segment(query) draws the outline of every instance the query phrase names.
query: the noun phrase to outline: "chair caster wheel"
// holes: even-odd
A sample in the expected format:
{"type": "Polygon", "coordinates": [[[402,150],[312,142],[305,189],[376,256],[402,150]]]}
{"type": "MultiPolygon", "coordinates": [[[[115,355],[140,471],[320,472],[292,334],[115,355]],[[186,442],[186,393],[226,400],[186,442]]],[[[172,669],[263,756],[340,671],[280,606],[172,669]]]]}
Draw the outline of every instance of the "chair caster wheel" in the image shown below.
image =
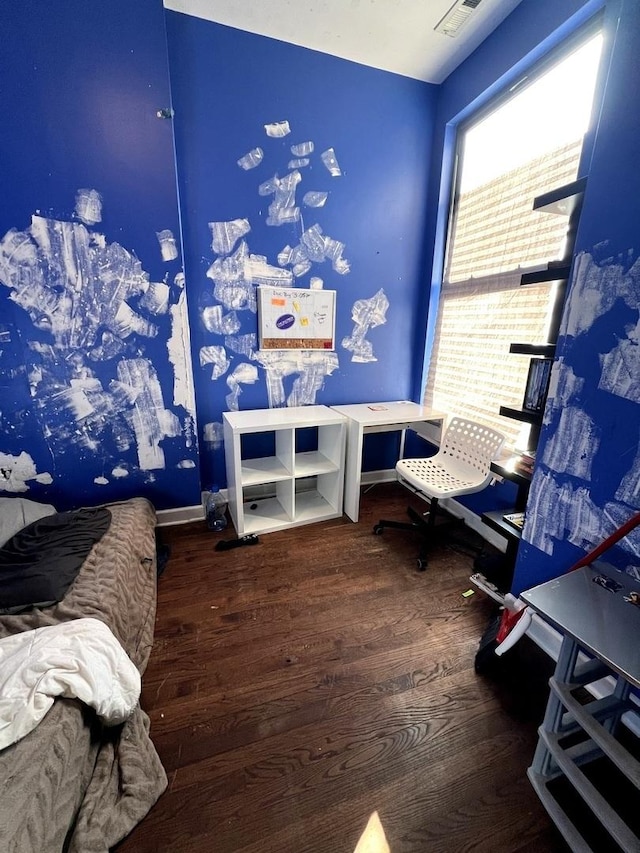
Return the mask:
{"type": "Polygon", "coordinates": [[[417,563],[417,567],[419,571],[425,571],[427,568],[427,562],[426,560],[422,558],[418,558],[417,563]]]}
{"type": "Polygon", "coordinates": [[[383,531],[384,527],[380,524],[376,524],[373,528],[373,533],[376,535],[381,535],[383,531]]]}

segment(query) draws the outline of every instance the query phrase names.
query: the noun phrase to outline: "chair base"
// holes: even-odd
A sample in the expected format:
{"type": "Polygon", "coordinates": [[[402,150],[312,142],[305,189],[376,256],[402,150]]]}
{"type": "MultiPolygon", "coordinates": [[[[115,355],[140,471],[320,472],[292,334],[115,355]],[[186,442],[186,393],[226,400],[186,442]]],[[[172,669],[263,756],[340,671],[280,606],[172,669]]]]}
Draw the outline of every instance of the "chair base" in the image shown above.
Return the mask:
{"type": "Polygon", "coordinates": [[[447,513],[447,519],[443,518],[442,511],[437,516],[438,504],[437,499],[433,498],[430,504],[430,508],[426,518],[411,507],[407,507],[407,512],[412,521],[408,522],[381,519],[373,528],[373,533],[380,536],[385,528],[415,531],[421,534],[423,540],[417,559],[417,566],[420,571],[426,570],[428,563],[427,558],[428,550],[444,538],[443,533],[464,525],[463,521],[452,516],[447,513]]]}

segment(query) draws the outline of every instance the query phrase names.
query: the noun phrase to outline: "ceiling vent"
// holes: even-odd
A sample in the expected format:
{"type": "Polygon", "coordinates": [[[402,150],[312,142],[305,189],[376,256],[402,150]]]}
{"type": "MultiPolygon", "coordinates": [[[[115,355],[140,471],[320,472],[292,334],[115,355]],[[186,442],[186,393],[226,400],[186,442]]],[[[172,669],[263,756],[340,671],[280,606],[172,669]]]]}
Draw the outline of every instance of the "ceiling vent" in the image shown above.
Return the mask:
{"type": "Polygon", "coordinates": [[[454,4],[440,21],[434,28],[434,30],[450,37],[456,37],[471,15],[476,11],[482,0],[458,0],[454,4]]]}

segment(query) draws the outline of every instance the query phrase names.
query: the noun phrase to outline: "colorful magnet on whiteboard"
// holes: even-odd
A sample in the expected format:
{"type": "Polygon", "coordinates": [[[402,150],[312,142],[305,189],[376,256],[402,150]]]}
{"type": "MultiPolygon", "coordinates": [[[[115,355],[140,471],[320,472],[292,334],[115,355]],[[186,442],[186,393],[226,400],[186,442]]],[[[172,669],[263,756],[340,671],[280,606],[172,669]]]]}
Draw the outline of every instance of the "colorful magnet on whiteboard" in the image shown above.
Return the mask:
{"type": "Polygon", "coordinates": [[[290,314],[284,314],[276,320],[276,328],[283,330],[290,328],[294,324],[295,320],[294,316],[290,314]]]}
{"type": "Polygon", "coordinates": [[[271,300],[271,304],[277,306],[283,306],[286,304],[285,299],[281,298],[272,298],[271,300]]]}
{"type": "Polygon", "coordinates": [[[309,320],[307,317],[303,317],[301,318],[300,319],[300,324],[305,327],[309,325],[309,320]]]}
{"type": "Polygon", "coordinates": [[[299,312],[300,310],[300,306],[299,302],[295,301],[293,301],[293,307],[296,312],[299,312]]]}

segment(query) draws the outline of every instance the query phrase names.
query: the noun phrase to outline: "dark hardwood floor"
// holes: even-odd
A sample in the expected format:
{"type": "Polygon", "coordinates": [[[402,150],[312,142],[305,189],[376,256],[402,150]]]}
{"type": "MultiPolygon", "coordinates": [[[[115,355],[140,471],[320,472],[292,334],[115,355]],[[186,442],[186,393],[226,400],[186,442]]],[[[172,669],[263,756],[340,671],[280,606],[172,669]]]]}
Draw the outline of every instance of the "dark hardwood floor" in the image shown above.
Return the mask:
{"type": "Polygon", "coordinates": [[[372,811],[378,810],[392,853],[430,853],[468,851],[512,851],[546,853],[566,850],[526,778],[546,697],[546,681],[552,664],[525,645],[498,679],[474,674],[474,654],[494,607],[480,592],[465,599],[473,560],[442,546],[435,552],[426,573],[415,571],[418,542],[412,534],[389,530],[375,537],[371,525],[381,517],[403,519],[407,502],[425,508],[396,484],[375,487],[363,497],[359,524],[342,519],[261,536],[259,545],[216,553],[215,542],[235,535],[232,529],[213,535],[201,523],[163,529],[160,536],[173,550],[160,582],[155,646],[144,679],[142,705],[151,717],[151,733],[167,772],[170,785],[154,809],[118,849],[118,853],[151,851],[237,853],[351,853],[372,811]]]}

